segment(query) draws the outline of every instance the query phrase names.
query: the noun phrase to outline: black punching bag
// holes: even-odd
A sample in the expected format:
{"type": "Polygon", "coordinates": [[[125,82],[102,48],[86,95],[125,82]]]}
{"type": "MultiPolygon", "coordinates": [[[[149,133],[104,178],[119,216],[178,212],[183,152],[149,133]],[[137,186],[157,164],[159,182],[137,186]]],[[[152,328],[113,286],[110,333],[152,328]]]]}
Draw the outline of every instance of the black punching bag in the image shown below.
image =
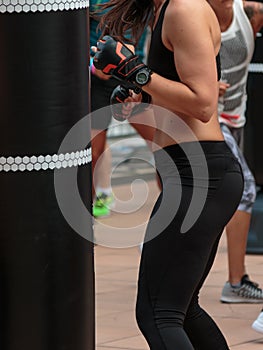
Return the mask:
{"type": "MultiPolygon", "coordinates": [[[[88,143],[83,150],[73,144],[65,153],[59,153],[61,143],[67,134],[77,122],[88,114],[89,101],[88,96],[89,79],[87,66],[88,58],[88,1],[68,0],[0,0],[0,131],[0,187],[1,203],[0,210],[1,220],[0,243],[0,350],[94,350],[94,283],[93,244],[82,235],[77,234],[64,217],[57,200],[54,182],[54,172],[67,175],[74,168],[77,173],[77,185],[82,200],[89,213],[91,206],[91,182],[90,151],[88,143]]],[[[92,237],[92,224],[90,215],[78,217],[79,221],[85,221],[89,230],[87,236],[92,237]]],[[[82,133],[89,135],[89,125],[82,133]]]]}
{"type": "Polygon", "coordinates": [[[256,201],[253,207],[250,227],[247,245],[247,253],[252,254],[263,254],[263,151],[263,139],[262,135],[263,125],[263,30],[257,34],[255,45],[255,49],[252,61],[249,67],[249,72],[247,88],[248,93],[247,110],[247,122],[245,128],[244,153],[248,163],[255,177],[256,183],[260,189],[257,195],[256,201]]]}

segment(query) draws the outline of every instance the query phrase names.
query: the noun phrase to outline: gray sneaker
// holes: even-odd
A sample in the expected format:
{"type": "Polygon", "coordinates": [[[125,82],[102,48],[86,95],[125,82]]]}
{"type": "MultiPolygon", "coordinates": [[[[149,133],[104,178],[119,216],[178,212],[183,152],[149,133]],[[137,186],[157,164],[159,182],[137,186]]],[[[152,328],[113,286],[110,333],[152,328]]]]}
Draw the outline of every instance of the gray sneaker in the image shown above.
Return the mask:
{"type": "Polygon", "coordinates": [[[234,287],[228,282],[226,282],[223,288],[222,293],[220,300],[221,302],[226,303],[262,303],[263,301],[263,293],[262,289],[259,288],[257,283],[250,281],[248,276],[244,275],[242,278],[240,287],[234,287]]]}

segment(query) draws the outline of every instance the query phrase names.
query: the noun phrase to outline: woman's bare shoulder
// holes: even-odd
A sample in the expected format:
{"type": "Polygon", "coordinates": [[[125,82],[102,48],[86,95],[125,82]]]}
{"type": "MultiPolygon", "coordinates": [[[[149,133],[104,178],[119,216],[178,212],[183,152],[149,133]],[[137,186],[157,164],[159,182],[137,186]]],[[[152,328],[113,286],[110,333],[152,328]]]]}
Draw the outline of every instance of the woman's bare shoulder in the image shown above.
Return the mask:
{"type": "Polygon", "coordinates": [[[200,20],[204,23],[213,24],[213,22],[217,24],[217,20],[213,10],[206,0],[170,0],[167,9],[165,16],[168,21],[171,20],[176,24],[175,20],[181,20],[186,23],[195,19],[200,20]]]}
{"type": "Polygon", "coordinates": [[[172,28],[180,30],[180,28],[187,31],[187,26],[192,28],[197,25],[197,28],[203,27],[207,27],[215,38],[218,37],[218,40],[220,40],[220,30],[217,18],[213,10],[206,0],[170,0],[165,15],[165,21],[168,25],[171,31],[172,28]]]}
{"type": "Polygon", "coordinates": [[[209,11],[209,8],[211,8],[207,1],[208,0],[194,0],[196,1],[190,0],[170,0],[168,5],[169,11],[174,11],[178,13],[186,11],[191,15],[193,11],[201,14],[206,12],[202,12],[204,11],[209,11]]]}

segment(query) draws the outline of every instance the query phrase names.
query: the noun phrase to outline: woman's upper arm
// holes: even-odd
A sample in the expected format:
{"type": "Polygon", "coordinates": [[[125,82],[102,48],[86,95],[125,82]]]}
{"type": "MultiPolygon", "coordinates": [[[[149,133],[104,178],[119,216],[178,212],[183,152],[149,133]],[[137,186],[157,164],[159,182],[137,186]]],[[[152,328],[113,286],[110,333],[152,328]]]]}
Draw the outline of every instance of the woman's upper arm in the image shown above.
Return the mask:
{"type": "Polygon", "coordinates": [[[175,65],[181,81],[202,99],[210,99],[212,104],[217,102],[218,88],[216,83],[217,79],[217,74],[214,45],[208,19],[205,16],[206,11],[199,6],[192,6],[191,13],[188,6],[171,7],[171,10],[167,14],[164,25],[164,30],[163,34],[174,53],[175,65]]]}

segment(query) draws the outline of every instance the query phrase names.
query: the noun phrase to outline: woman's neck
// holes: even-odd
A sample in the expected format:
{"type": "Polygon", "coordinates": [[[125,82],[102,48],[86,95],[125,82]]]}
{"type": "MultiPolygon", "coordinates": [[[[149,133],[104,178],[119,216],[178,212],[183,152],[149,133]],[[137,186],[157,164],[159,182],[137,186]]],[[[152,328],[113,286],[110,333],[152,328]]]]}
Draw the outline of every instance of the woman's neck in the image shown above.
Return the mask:
{"type": "Polygon", "coordinates": [[[154,19],[152,25],[152,30],[153,30],[158,20],[159,14],[162,7],[162,6],[166,0],[154,0],[154,19]]]}

